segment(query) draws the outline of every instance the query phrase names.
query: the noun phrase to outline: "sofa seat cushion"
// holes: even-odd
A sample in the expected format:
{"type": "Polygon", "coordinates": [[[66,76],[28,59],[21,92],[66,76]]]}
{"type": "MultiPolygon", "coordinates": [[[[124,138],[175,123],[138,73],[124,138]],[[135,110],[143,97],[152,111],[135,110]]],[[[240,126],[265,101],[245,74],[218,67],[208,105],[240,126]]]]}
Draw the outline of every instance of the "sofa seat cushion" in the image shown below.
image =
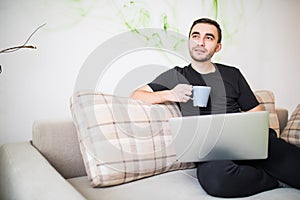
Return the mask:
{"type": "MultiPolygon", "coordinates": [[[[180,200],[187,199],[191,200],[196,199],[214,200],[221,199],[210,196],[202,189],[196,177],[196,169],[188,169],[184,170],[178,170],[142,179],[121,185],[101,188],[94,188],[90,186],[87,176],[69,179],[68,178],[69,183],[79,191],[85,197],[90,200],[97,200],[101,199],[110,200],[154,200],[152,199],[161,200],[180,200]]],[[[226,198],[226,200],[280,200],[284,199],[293,200],[299,200],[300,196],[300,191],[292,188],[280,188],[264,192],[251,196],[243,198],[226,198]]]]}
{"type": "Polygon", "coordinates": [[[175,147],[172,141],[168,119],[172,117],[181,117],[180,111],[175,103],[161,104],[152,105],[125,97],[114,96],[92,91],[81,91],[73,95],[71,103],[71,109],[77,130],[82,155],[85,165],[87,173],[93,187],[100,187],[116,185],[124,183],[170,171],[195,167],[194,163],[180,163],[176,161],[175,147]]]}
{"type": "Polygon", "coordinates": [[[101,188],[94,188],[90,186],[87,176],[79,178],[73,178],[67,180],[84,196],[90,200],[97,200],[101,199],[110,200],[119,200],[123,199],[126,200],[157,199],[170,199],[174,200],[179,199],[195,199],[195,197],[200,197],[207,194],[200,186],[196,177],[196,169],[189,169],[187,170],[180,170],[169,172],[154,176],[127,183],[121,185],[101,188]]]}

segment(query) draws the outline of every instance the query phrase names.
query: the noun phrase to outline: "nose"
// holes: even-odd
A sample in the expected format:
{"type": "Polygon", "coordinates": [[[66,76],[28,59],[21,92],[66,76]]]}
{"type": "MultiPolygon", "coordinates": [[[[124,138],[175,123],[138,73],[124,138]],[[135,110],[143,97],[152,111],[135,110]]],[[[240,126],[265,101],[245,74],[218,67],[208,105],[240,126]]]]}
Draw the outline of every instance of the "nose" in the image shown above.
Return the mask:
{"type": "Polygon", "coordinates": [[[197,45],[201,46],[205,46],[205,43],[203,38],[199,38],[195,41],[197,45]]]}

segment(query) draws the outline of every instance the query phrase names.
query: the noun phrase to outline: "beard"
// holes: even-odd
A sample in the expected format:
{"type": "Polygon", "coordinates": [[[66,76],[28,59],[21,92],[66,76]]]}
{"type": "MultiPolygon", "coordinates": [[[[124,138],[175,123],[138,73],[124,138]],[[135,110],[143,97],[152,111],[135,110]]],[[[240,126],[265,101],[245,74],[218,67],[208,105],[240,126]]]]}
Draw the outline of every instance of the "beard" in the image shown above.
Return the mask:
{"type": "Polygon", "coordinates": [[[214,54],[214,52],[212,53],[207,52],[203,54],[199,55],[192,50],[189,51],[189,52],[192,59],[197,62],[205,62],[211,59],[214,54]]]}

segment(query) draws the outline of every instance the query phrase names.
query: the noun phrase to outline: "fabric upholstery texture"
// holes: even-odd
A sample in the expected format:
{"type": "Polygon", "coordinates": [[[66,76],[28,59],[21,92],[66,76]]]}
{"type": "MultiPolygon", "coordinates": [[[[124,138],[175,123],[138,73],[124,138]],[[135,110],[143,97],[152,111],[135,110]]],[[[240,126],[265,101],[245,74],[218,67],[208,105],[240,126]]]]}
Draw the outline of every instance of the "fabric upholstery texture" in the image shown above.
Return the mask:
{"type": "Polygon", "coordinates": [[[170,171],[195,167],[194,163],[180,163],[176,161],[176,156],[171,133],[167,122],[169,118],[182,116],[176,104],[159,104],[153,105],[125,97],[120,97],[99,93],[92,91],[86,91],[74,94],[71,99],[71,108],[72,114],[77,130],[80,147],[87,173],[93,187],[97,187],[117,185],[150,176],[170,171]]]}
{"type": "Polygon", "coordinates": [[[18,143],[13,143],[3,144],[0,148],[0,200],[56,200],[60,199],[67,200],[85,200],[85,198],[61,176],[34,146],[29,142],[22,142],[18,143]]]}
{"type": "Polygon", "coordinates": [[[277,134],[278,138],[280,134],[280,129],[278,117],[276,113],[275,104],[275,98],[273,92],[272,92],[268,90],[257,90],[259,91],[255,91],[255,95],[258,101],[263,108],[264,110],[269,112],[269,127],[275,130],[277,134]]]}
{"type": "Polygon", "coordinates": [[[276,113],[278,118],[280,129],[280,133],[282,133],[287,123],[288,119],[288,110],[284,108],[276,108],[276,113]]]}
{"type": "Polygon", "coordinates": [[[287,124],[283,131],[281,135],[281,138],[288,142],[297,146],[300,147],[300,103],[293,112],[290,118],[287,123],[287,124]]]}
{"type": "Polygon", "coordinates": [[[71,178],[81,176],[86,176],[86,171],[84,170],[84,166],[82,158],[80,155],[80,151],[75,127],[73,122],[70,120],[62,120],[54,119],[52,120],[38,120],[34,122],[32,130],[32,143],[39,151],[52,165],[64,178],[71,178]]]}
{"type": "Polygon", "coordinates": [[[89,200],[97,200],[101,199],[108,200],[280,200],[284,199],[289,200],[299,200],[300,190],[292,188],[280,188],[260,193],[246,197],[236,198],[220,198],[208,195],[199,184],[196,175],[196,169],[186,169],[162,174],[126,184],[105,188],[91,188],[89,183],[86,177],[81,177],[69,179],[68,180],[75,188],[89,200]]]}

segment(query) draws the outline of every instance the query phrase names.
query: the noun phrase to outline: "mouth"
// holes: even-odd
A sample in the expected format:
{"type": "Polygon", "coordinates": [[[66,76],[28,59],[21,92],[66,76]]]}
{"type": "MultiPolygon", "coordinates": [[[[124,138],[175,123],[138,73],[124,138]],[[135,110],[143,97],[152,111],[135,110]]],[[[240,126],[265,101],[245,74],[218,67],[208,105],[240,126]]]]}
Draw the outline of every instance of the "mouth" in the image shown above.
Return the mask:
{"type": "Polygon", "coordinates": [[[202,48],[196,47],[198,48],[194,48],[193,50],[198,53],[206,53],[206,50],[202,48]]]}

